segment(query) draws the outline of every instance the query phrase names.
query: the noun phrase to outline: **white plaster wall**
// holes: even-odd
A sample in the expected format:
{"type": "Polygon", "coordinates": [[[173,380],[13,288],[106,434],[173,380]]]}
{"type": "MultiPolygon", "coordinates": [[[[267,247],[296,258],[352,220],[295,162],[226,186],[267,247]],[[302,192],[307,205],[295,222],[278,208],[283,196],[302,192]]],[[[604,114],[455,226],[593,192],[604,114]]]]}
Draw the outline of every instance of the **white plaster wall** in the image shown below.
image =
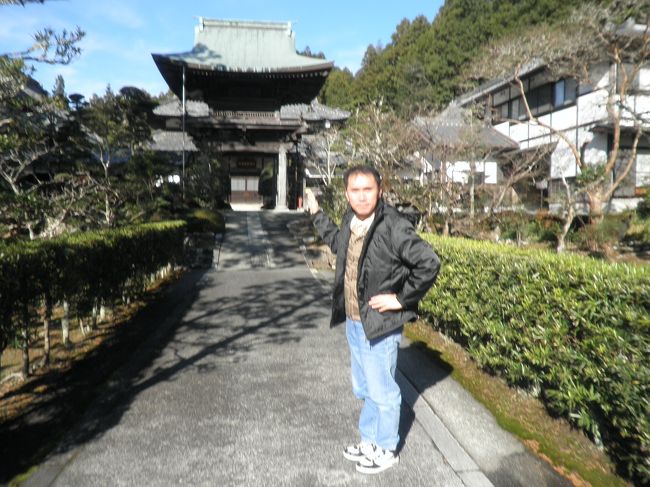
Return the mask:
{"type": "Polygon", "coordinates": [[[636,187],[650,186],[650,153],[643,153],[637,154],[636,177],[636,187]]]}
{"type": "Polygon", "coordinates": [[[521,124],[515,124],[511,125],[510,130],[510,137],[516,141],[521,142],[525,141],[529,138],[528,135],[528,123],[523,123],[521,124]]]}
{"type": "Polygon", "coordinates": [[[559,139],[557,146],[551,157],[551,178],[570,177],[576,177],[576,160],[568,144],[564,140],[559,139]]]}
{"type": "Polygon", "coordinates": [[[468,162],[464,161],[457,161],[448,163],[446,170],[447,176],[450,180],[457,183],[466,184],[468,180],[468,174],[470,170],[470,166],[468,162]]]}
{"type": "Polygon", "coordinates": [[[497,162],[493,161],[486,161],[484,164],[484,180],[486,184],[497,184],[498,180],[498,173],[497,162]]]}
{"type": "Polygon", "coordinates": [[[589,70],[589,82],[595,89],[608,87],[609,83],[610,77],[611,72],[609,63],[601,63],[592,66],[589,70]]]}
{"type": "Polygon", "coordinates": [[[580,132],[579,140],[581,144],[585,142],[587,143],[584,151],[584,162],[587,164],[604,164],[607,160],[607,135],[600,133],[594,133],[584,130],[580,132]]]}
{"type": "Polygon", "coordinates": [[[607,208],[609,212],[614,213],[618,213],[630,210],[635,210],[642,198],[613,198],[609,203],[607,208]]]}
{"type": "Polygon", "coordinates": [[[582,125],[598,121],[605,120],[608,118],[607,109],[607,103],[608,95],[606,90],[603,89],[586,94],[580,97],[578,103],[578,125],[582,125]]]}
{"type": "MultiPolygon", "coordinates": [[[[635,95],[633,103],[635,114],[644,122],[642,123],[650,124],[650,96],[646,94],[635,95]]],[[[650,86],[647,88],[650,89],[650,86]]]]}
{"type": "Polygon", "coordinates": [[[643,67],[640,69],[639,76],[639,88],[643,90],[647,90],[650,89],[650,66],[648,67],[643,67]]]}
{"type": "Polygon", "coordinates": [[[494,129],[507,136],[510,136],[510,123],[508,122],[503,122],[493,126],[494,129]]]}
{"type": "MultiPolygon", "coordinates": [[[[454,161],[448,163],[446,169],[447,177],[454,182],[463,184],[467,184],[469,180],[469,175],[471,172],[471,164],[467,161],[454,161]]],[[[486,184],[497,184],[498,173],[497,164],[495,161],[475,162],[474,172],[484,174],[484,180],[486,184]]]]}
{"type": "Polygon", "coordinates": [[[550,143],[556,140],[558,136],[552,135],[547,136],[533,139],[532,139],[527,142],[527,147],[525,148],[532,148],[550,143]]]}
{"type": "Polygon", "coordinates": [[[575,105],[569,107],[558,110],[552,113],[551,122],[553,129],[558,130],[566,130],[575,127],[576,123],[576,114],[577,108],[575,105]]]}
{"type": "Polygon", "coordinates": [[[535,124],[531,123],[529,126],[529,138],[532,140],[549,136],[550,132],[548,128],[535,124]]]}

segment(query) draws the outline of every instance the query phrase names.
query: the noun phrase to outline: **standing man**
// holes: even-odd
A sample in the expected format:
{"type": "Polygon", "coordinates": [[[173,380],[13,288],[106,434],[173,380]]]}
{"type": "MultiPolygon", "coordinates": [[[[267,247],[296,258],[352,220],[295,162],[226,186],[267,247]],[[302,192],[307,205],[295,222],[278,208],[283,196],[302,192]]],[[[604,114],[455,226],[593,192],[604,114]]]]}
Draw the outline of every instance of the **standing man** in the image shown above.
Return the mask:
{"type": "Polygon", "coordinates": [[[355,462],[357,471],[370,474],[382,472],[398,463],[397,445],[401,403],[401,393],[395,377],[398,348],[404,323],[415,319],[418,302],[434,282],[440,267],[440,260],[430,246],[418,237],[412,225],[394,208],[382,202],[381,177],[375,168],[368,166],[350,167],[344,174],[345,194],[349,206],[339,228],[322,212],[312,192],[307,191],[308,205],[317,231],[336,255],[336,269],[334,282],[331,327],[344,322],[351,356],[352,391],[363,403],[359,421],[360,442],[345,448],[343,454],[345,458],[355,462]]]}

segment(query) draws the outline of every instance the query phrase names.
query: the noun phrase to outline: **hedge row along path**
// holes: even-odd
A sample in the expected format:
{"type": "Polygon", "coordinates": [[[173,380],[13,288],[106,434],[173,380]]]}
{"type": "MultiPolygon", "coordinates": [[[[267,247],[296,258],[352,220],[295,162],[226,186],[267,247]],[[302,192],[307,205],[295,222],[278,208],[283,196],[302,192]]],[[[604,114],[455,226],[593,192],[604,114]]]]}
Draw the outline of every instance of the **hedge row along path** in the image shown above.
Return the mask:
{"type": "Polygon", "coordinates": [[[362,476],[340,455],[344,444],[357,440],[356,424],[361,404],[352,396],[349,379],[349,360],[343,327],[329,330],[330,274],[309,272],[298,242],[288,232],[287,224],[306,217],[295,213],[227,213],[227,231],[222,246],[215,250],[215,267],[193,276],[193,291],[181,290],[167,296],[165,302],[179,302],[158,325],[159,332],[140,350],[139,359],[128,364],[107,384],[107,393],[89,409],[81,422],[25,485],[165,485],[179,483],[194,485],[233,485],[412,486],[569,485],[546,464],[529,453],[521,443],[498,428],[489,414],[440,369],[406,343],[400,355],[399,378],[404,398],[401,429],[401,462],[398,467],[373,478],[362,476]],[[452,425],[445,424],[428,403],[443,397],[452,425]],[[470,447],[483,451],[477,460],[467,453],[470,447]]]}

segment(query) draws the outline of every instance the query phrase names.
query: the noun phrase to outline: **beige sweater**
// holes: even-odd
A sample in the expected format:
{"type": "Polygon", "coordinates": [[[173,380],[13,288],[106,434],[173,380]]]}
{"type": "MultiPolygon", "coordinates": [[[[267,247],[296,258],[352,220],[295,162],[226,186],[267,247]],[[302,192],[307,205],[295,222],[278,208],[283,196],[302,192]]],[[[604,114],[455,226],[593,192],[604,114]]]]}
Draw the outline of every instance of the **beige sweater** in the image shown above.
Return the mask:
{"type": "Polygon", "coordinates": [[[363,246],[364,238],[367,232],[367,228],[356,228],[353,225],[351,232],[347,253],[345,269],[344,288],[346,316],[354,320],[360,321],[360,314],[358,302],[357,285],[359,257],[363,246]]]}

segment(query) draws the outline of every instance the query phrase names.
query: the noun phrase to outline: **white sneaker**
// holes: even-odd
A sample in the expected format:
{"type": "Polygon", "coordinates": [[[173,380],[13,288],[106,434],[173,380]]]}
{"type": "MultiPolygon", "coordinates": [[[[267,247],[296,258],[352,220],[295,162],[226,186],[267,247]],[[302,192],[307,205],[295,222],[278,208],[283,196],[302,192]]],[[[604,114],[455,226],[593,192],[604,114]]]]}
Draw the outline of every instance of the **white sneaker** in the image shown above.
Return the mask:
{"type": "Polygon", "coordinates": [[[350,445],[345,448],[343,452],[343,456],[347,459],[351,461],[357,462],[365,458],[369,455],[373,454],[375,450],[375,446],[373,444],[365,442],[361,442],[355,445],[350,445]]]}
{"type": "Polygon", "coordinates": [[[368,474],[373,474],[382,472],[390,468],[399,463],[399,456],[394,451],[388,450],[378,447],[376,447],[373,453],[364,457],[357,462],[356,469],[358,472],[368,474]]]}

